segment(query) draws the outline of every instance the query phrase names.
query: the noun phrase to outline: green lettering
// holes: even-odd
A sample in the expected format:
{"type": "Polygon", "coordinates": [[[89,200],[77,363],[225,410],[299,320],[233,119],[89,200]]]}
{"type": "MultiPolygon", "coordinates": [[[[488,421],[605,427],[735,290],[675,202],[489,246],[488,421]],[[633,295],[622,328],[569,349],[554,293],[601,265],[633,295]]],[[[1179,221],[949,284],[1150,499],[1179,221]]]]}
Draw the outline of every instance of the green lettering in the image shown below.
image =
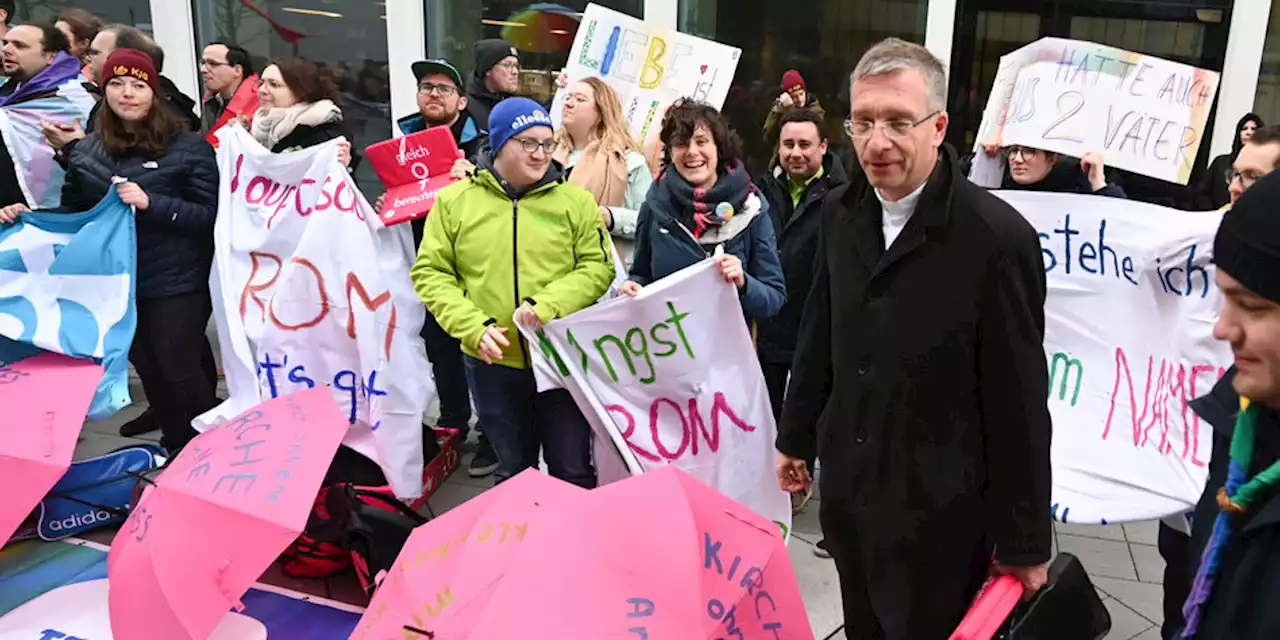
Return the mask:
{"type": "Polygon", "coordinates": [[[580,355],[581,360],[581,371],[585,374],[589,371],[589,360],[586,352],[577,341],[571,330],[566,330],[566,336],[571,345],[577,349],[580,355]]]}
{"type": "Polygon", "coordinates": [[[664,358],[675,354],[679,347],[673,342],[661,338],[656,334],[659,329],[670,331],[670,327],[664,323],[655,324],[651,329],[650,334],[654,342],[658,343],[669,348],[665,351],[653,353],[655,356],[664,358]]]}
{"type": "Polygon", "coordinates": [[[649,376],[640,379],[643,384],[652,384],[656,379],[656,371],[648,350],[648,344],[645,332],[641,329],[637,327],[628,331],[626,341],[628,347],[633,355],[639,356],[643,356],[649,367],[649,376]],[[634,343],[633,337],[639,337],[640,346],[638,348],[634,343]]]}
{"type": "Polygon", "coordinates": [[[678,313],[673,303],[668,302],[667,305],[672,315],[666,321],[674,324],[680,337],[681,341],[687,352],[690,359],[695,359],[695,355],[691,348],[681,325],[681,321],[690,315],[687,313],[678,313]]]}
{"type": "Polygon", "coordinates": [[[563,377],[567,377],[571,373],[541,328],[537,333],[539,345],[543,353],[543,355],[554,362],[559,373],[563,377]]]}
{"type": "Polygon", "coordinates": [[[608,343],[612,343],[618,350],[625,359],[630,372],[633,377],[636,373],[636,369],[630,353],[623,341],[613,335],[607,334],[594,341],[594,344],[601,358],[606,365],[613,381],[618,382],[619,378],[613,365],[604,348],[604,344],[608,343]]]}
{"type": "Polygon", "coordinates": [[[1081,362],[1077,359],[1070,358],[1068,354],[1060,352],[1053,355],[1051,362],[1049,374],[1049,394],[1053,396],[1053,388],[1056,380],[1060,382],[1059,393],[1059,399],[1065,401],[1067,397],[1071,374],[1074,368],[1076,374],[1075,385],[1070,402],[1071,406],[1076,406],[1082,385],[1083,375],[1083,367],[1081,362]],[[1061,365],[1061,377],[1059,377],[1059,365],[1061,365]]]}

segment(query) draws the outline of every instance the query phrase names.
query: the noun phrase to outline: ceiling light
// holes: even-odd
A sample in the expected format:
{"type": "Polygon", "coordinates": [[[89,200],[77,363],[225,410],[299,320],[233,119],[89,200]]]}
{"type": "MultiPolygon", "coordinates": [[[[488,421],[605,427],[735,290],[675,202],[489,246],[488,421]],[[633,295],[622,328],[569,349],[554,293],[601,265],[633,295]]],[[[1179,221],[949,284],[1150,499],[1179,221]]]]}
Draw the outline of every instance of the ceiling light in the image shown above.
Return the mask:
{"type": "Polygon", "coordinates": [[[527,24],[520,22],[516,22],[484,19],[481,22],[486,25],[497,26],[524,27],[528,26],[527,24]]]}
{"type": "Polygon", "coordinates": [[[566,30],[560,29],[554,29],[549,31],[551,34],[560,35],[566,35],[570,33],[566,30]]]}
{"type": "Polygon", "coordinates": [[[333,12],[289,7],[283,7],[281,11],[299,14],[312,15],[333,18],[344,18],[343,14],[333,12]]]}

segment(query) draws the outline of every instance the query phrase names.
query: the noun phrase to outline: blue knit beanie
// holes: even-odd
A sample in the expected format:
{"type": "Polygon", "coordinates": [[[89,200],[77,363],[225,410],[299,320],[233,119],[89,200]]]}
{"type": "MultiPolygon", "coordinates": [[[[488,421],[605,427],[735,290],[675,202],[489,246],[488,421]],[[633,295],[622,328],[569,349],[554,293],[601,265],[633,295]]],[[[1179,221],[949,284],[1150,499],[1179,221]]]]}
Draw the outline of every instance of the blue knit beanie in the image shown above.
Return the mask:
{"type": "Polygon", "coordinates": [[[489,132],[492,152],[496,155],[510,138],[526,130],[538,126],[553,128],[553,124],[546,110],[542,106],[530,99],[521,97],[512,97],[499,102],[491,111],[489,121],[489,132]]]}

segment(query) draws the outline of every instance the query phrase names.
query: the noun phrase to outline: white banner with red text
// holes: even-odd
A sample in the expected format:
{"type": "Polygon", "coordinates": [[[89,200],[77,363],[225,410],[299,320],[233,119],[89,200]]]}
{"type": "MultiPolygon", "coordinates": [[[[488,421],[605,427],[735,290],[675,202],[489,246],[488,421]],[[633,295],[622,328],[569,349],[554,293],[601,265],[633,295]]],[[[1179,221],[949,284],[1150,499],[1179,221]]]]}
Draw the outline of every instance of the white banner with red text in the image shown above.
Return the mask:
{"type": "Polygon", "coordinates": [[[1049,373],[1049,406],[1053,420],[1053,513],[1060,522],[1100,524],[1143,521],[1187,512],[1198,500],[1205,486],[1213,428],[1195,415],[1187,403],[1208,393],[1233,362],[1230,346],[1212,337],[1221,302],[1211,261],[1214,238],[1222,212],[1189,212],[1103,196],[1020,192],[995,192],[1020,211],[1039,233],[1047,279],[1045,352],[1049,373]]]}
{"type": "Polygon", "coordinates": [[[198,430],[217,424],[271,398],[318,385],[327,385],[352,424],[343,443],[379,464],[397,497],[414,498],[422,493],[422,417],[435,389],[419,334],[426,314],[408,276],[414,250],[408,226],[385,228],[337,158],[337,141],[299,151],[275,155],[260,145],[238,124],[221,129],[218,156],[221,178],[219,213],[215,229],[215,262],[210,281],[229,400],[196,420],[198,430]]]}
{"type": "Polygon", "coordinates": [[[644,288],[637,298],[617,298],[547,324],[541,332],[521,328],[530,345],[541,381],[568,388],[596,433],[595,457],[601,484],[672,464],[774,522],[789,536],[791,525],[790,499],[779,487],[774,470],[776,429],[763,376],[735,288],[724,281],[714,261],[708,259],[644,288]]]}

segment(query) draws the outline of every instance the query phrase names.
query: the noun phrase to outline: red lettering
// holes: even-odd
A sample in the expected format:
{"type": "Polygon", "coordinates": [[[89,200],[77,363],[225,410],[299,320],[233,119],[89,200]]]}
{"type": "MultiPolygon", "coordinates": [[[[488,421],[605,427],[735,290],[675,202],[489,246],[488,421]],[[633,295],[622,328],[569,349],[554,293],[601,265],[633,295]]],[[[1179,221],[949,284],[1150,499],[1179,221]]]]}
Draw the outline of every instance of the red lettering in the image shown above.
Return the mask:
{"type": "MultiPolygon", "coordinates": [[[[1168,361],[1162,360],[1156,382],[1154,397],[1151,404],[1151,417],[1142,433],[1141,441],[1138,447],[1145,447],[1150,439],[1150,432],[1161,419],[1167,394],[1166,383],[1169,372],[1168,361]]],[[[1148,381],[1148,390],[1150,390],[1150,381],[1148,381]]]]}
{"type": "Polygon", "coordinates": [[[245,199],[248,204],[258,204],[267,196],[271,188],[275,183],[271,180],[262,176],[255,176],[249,183],[246,189],[245,199]],[[260,193],[255,195],[255,186],[260,187],[260,193]]]}
{"type": "MultiPolygon", "coordinates": [[[[349,272],[346,281],[346,297],[348,305],[347,333],[351,339],[355,339],[356,333],[354,306],[351,293],[355,292],[366,309],[374,313],[383,305],[391,300],[391,293],[388,289],[376,298],[371,299],[362,283],[355,274],[349,272]]],[[[391,318],[385,337],[385,349],[387,360],[391,357],[390,351],[396,323],[396,308],[392,303],[391,318]]]]}
{"type": "Polygon", "coordinates": [[[282,189],[283,184],[272,182],[270,187],[266,195],[263,199],[262,204],[269,207],[276,206],[285,200],[288,194],[288,188],[282,189]]]}
{"type": "Polygon", "coordinates": [[[623,438],[627,441],[628,445],[635,453],[652,462],[661,462],[661,458],[633,443],[630,439],[635,430],[635,419],[627,409],[620,405],[613,404],[605,406],[606,411],[610,413],[620,413],[626,420],[626,426],[623,431],[623,438]]]}
{"type": "MultiPolygon", "coordinates": [[[[275,202],[271,202],[270,196],[264,204],[276,207],[268,220],[267,225],[268,229],[270,229],[274,221],[289,202],[289,195],[297,190],[295,186],[289,186],[284,188],[279,199],[275,202]]],[[[274,188],[273,193],[274,196],[274,188]]]]}
{"type": "Polygon", "coordinates": [[[245,158],[243,154],[241,154],[236,158],[235,168],[231,183],[231,192],[235,193],[238,189],[241,171],[245,158]]]}
{"type": "Polygon", "coordinates": [[[346,182],[338,183],[334,196],[334,201],[340,211],[354,212],[360,221],[366,220],[363,215],[359,210],[357,206],[357,196],[354,190],[348,188],[346,182]],[[341,199],[343,192],[348,192],[350,196],[350,204],[344,205],[341,199]]]}
{"type": "Polygon", "coordinates": [[[714,401],[711,418],[713,431],[718,435],[719,431],[719,421],[722,414],[727,416],[733,422],[735,426],[746,432],[754,432],[758,427],[749,424],[736,415],[736,414],[729,405],[725,396],[722,392],[715,392],[714,401]]]}
{"type": "Polygon", "coordinates": [[[1141,423],[1145,420],[1150,404],[1150,395],[1154,358],[1149,356],[1146,391],[1144,393],[1144,402],[1141,415],[1135,418],[1137,408],[1132,376],[1127,357],[1122,348],[1116,347],[1116,379],[1111,397],[1111,404],[1103,434],[1103,440],[1106,440],[1110,432],[1116,407],[1116,400],[1120,387],[1120,379],[1122,370],[1128,382],[1130,401],[1131,421],[1135,446],[1140,446],[1142,431],[1141,423]]]}
{"type": "Polygon", "coordinates": [[[248,299],[252,299],[259,306],[264,320],[266,313],[266,306],[258,296],[258,293],[272,286],[278,278],[282,269],[282,261],[278,256],[266,253],[250,252],[252,267],[250,276],[243,289],[240,301],[240,315],[243,322],[246,317],[248,299]],[[255,284],[254,279],[258,272],[262,258],[273,260],[276,264],[275,272],[265,283],[255,284]]]}
{"type": "Polygon", "coordinates": [[[309,216],[313,210],[304,208],[302,200],[302,188],[308,184],[313,185],[317,183],[313,180],[305,177],[300,183],[294,193],[295,197],[295,204],[300,216],[305,217],[309,216]]]}
{"type": "Polygon", "coordinates": [[[690,444],[689,424],[680,407],[676,402],[665,398],[659,398],[652,403],[650,411],[650,425],[654,443],[659,453],[668,460],[675,460],[681,457],[690,444]],[[660,436],[658,427],[660,411],[663,405],[668,405],[675,410],[681,421],[681,442],[679,448],[673,453],[665,447],[660,436]]]}
{"type": "Polygon", "coordinates": [[[316,326],[329,314],[330,306],[323,277],[313,263],[306,259],[294,257],[291,262],[301,266],[310,271],[314,276],[317,290],[320,296],[320,311],[313,319],[294,325],[289,325],[280,321],[274,310],[274,301],[268,306],[271,319],[279,328],[290,331],[295,331],[316,326]]]}
{"type": "Polygon", "coordinates": [[[1187,366],[1162,359],[1158,374],[1154,367],[1154,356],[1149,357],[1146,385],[1141,413],[1139,414],[1132,374],[1123,348],[1116,348],[1116,378],[1111,397],[1111,405],[1103,435],[1104,441],[1109,436],[1116,409],[1116,401],[1119,396],[1122,376],[1127,379],[1135,448],[1148,446],[1152,429],[1159,425],[1161,434],[1156,449],[1163,455],[1172,455],[1200,467],[1207,466],[1206,462],[1198,458],[1200,421],[1188,404],[1199,395],[1197,380],[1201,375],[1218,371],[1220,378],[1225,370],[1209,365],[1192,365],[1189,377],[1187,366]],[[1170,430],[1176,418],[1169,410],[1169,402],[1179,402],[1183,428],[1183,449],[1180,455],[1175,453],[1175,446],[1170,436],[1170,430]]]}
{"type": "Polygon", "coordinates": [[[334,200],[332,196],[328,191],[327,188],[332,178],[327,176],[321,186],[321,197],[320,201],[315,208],[315,211],[323,211],[329,208],[333,204],[334,200]]]}

